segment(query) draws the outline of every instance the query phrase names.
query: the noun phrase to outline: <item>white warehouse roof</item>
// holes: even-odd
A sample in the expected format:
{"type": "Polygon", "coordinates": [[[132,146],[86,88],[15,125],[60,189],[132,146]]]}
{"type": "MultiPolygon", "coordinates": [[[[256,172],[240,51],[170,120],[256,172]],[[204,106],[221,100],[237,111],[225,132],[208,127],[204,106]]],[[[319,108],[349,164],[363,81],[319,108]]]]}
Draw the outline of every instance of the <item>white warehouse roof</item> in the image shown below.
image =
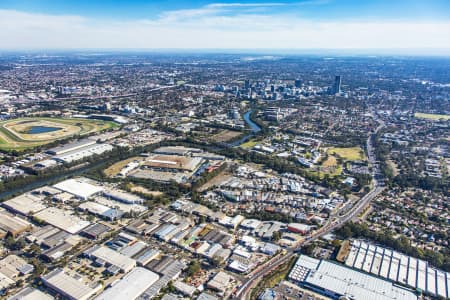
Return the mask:
{"type": "Polygon", "coordinates": [[[28,215],[32,212],[36,213],[46,208],[41,198],[33,195],[29,193],[26,193],[21,195],[4,202],[2,205],[8,209],[12,211],[17,212],[24,215],[28,215]]]}
{"type": "Polygon", "coordinates": [[[58,292],[64,295],[66,299],[77,300],[87,300],[101,288],[101,285],[99,285],[94,288],[89,287],[80,281],[64,273],[63,269],[55,269],[48,274],[41,277],[45,285],[58,292]]]}
{"type": "Polygon", "coordinates": [[[136,261],[122,254],[104,246],[95,246],[85,252],[90,256],[101,259],[106,262],[119,268],[125,272],[128,272],[136,266],[136,261]]]}
{"type": "Polygon", "coordinates": [[[124,300],[122,299],[132,300],[136,299],[148,289],[152,285],[160,278],[156,273],[140,267],[136,267],[111,288],[107,289],[95,299],[98,300],[124,300]]]}
{"type": "Polygon", "coordinates": [[[54,207],[49,207],[33,215],[34,216],[60,229],[72,234],[76,234],[77,233],[89,225],[90,225],[90,221],[83,220],[78,217],[73,215],[71,211],[61,209],[54,207]]]}
{"type": "Polygon", "coordinates": [[[393,283],[349,268],[341,265],[324,260],[319,260],[303,255],[301,255],[289,275],[290,279],[303,285],[310,286],[323,290],[324,294],[332,294],[350,297],[352,299],[402,300],[417,300],[417,296],[412,291],[393,284],[393,283]]]}
{"type": "Polygon", "coordinates": [[[53,186],[62,191],[67,192],[81,199],[85,200],[96,194],[97,194],[103,191],[103,188],[99,186],[88,183],[80,179],[69,179],[58,183],[53,186]]]}
{"type": "Polygon", "coordinates": [[[52,300],[55,299],[51,296],[42,292],[41,291],[34,288],[28,287],[27,287],[22,290],[16,294],[8,298],[8,300],[52,300]]]}

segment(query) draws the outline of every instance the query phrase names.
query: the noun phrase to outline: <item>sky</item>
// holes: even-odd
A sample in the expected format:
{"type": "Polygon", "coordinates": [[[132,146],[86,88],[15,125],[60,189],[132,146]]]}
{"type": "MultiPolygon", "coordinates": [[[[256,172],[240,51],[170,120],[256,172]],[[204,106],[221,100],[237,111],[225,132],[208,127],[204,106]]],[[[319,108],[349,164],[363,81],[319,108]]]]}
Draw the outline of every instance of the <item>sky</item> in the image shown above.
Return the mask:
{"type": "Polygon", "coordinates": [[[195,0],[191,1],[161,0],[56,0],[0,0],[0,49],[12,50],[41,49],[279,49],[305,50],[310,49],[364,50],[374,49],[382,52],[391,49],[407,52],[438,53],[450,55],[450,0],[338,0],[232,1],[228,0],[218,1],[195,0]]]}

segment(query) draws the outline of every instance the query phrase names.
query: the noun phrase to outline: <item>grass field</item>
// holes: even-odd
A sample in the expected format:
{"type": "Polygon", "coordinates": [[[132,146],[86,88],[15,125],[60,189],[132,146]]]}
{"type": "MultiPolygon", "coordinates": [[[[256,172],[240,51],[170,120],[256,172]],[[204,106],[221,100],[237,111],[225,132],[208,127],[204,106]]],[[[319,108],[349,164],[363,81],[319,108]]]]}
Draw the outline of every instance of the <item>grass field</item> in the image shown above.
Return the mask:
{"type": "Polygon", "coordinates": [[[97,120],[76,119],[66,118],[47,118],[37,117],[35,118],[22,118],[9,120],[0,122],[0,150],[7,151],[15,150],[20,151],[32,148],[76,135],[84,135],[100,131],[118,126],[116,123],[107,121],[97,120]],[[42,129],[52,129],[52,131],[29,132],[35,128],[42,129]]]}
{"type": "Polygon", "coordinates": [[[327,160],[322,163],[322,166],[325,167],[333,167],[337,166],[337,161],[336,157],[332,156],[328,156],[327,160]]]}
{"type": "Polygon", "coordinates": [[[332,155],[329,155],[327,159],[322,163],[320,167],[320,171],[315,173],[320,177],[318,178],[322,178],[327,174],[331,176],[338,176],[342,174],[343,169],[342,165],[338,164],[336,157],[332,155]]]}
{"type": "Polygon", "coordinates": [[[261,142],[258,141],[250,140],[245,143],[244,143],[239,146],[245,149],[249,149],[252,148],[258,144],[259,143],[261,142]]]}
{"type": "Polygon", "coordinates": [[[320,179],[322,179],[326,176],[324,175],[330,175],[328,176],[333,177],[338,176],[342,174],[343,169],[342,165],[337,165],[334,167],[329,167],[328,170],[308,170],[308,174],[309,173],[312,175],[316,176],[320,179]]]}
{"type": "Polygon", "coordinates": [[[332,147],[327,150],[327,153],[332,155],[336,155],[340,157],[345,160],[349,161],[362,160],[366,160],[366,158],[363,150],[359,147],[342,148],[338,148],[332,147]]]}
{"type": "Polygon", "coordinates": [[[229,130],[222,130],[222,131],[212,136],[211,137],[212,140],[216,142],[227,142],[237,137],[242,134],[242,132],[229,130]]]}
{"type": "Polygon", "coordinates": [[[417,118],[433,120],[439,120],[443,119],[444,120],[448,120],[450,119],[450,115],[436,114],[419,113],[415,113],[414,117],[415,116],[417,118]]]}

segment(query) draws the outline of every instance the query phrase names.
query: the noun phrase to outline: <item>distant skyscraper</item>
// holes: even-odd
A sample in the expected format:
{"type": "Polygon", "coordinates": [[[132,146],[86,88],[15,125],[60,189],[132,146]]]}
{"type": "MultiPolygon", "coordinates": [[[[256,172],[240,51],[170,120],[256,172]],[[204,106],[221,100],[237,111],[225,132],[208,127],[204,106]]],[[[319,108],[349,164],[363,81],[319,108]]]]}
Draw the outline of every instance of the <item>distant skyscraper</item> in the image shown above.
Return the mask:
{"type": "Polygon", "coordinates": [[[247,89],[251,88],[250,87],[250,82],[247,78],[247,80],[245,80],[244,84],[244,88],[247,89]]]}
{"type": "Polygon", "coordinates": [[[335,80],[334,85],[332,89],[332,93],[335,94],[337,94],[341,92],[341,76],[337,75],[336,77],[335,75],[335,80]]]}
{"type": "Polygon", "coordinates": [[[300,79],[296,79],[295,82],[295,84],[294,84],[296,88],[300,88],[301,86],[301,80],[300,79]]]}

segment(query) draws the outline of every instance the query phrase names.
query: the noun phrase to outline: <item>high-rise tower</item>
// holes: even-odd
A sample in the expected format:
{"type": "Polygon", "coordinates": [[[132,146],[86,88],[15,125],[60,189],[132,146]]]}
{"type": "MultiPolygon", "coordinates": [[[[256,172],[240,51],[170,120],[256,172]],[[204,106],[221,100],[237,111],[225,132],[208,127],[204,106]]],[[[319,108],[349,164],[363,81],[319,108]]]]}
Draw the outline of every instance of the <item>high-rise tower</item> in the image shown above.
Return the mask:
{"type": "Polygon", "coordinates": [[[332,91],[333,94],[337,94],[341,92],[341,77],[342,76],[339,75],[335,76],[335,81],[333,86],[332,91]]]}

